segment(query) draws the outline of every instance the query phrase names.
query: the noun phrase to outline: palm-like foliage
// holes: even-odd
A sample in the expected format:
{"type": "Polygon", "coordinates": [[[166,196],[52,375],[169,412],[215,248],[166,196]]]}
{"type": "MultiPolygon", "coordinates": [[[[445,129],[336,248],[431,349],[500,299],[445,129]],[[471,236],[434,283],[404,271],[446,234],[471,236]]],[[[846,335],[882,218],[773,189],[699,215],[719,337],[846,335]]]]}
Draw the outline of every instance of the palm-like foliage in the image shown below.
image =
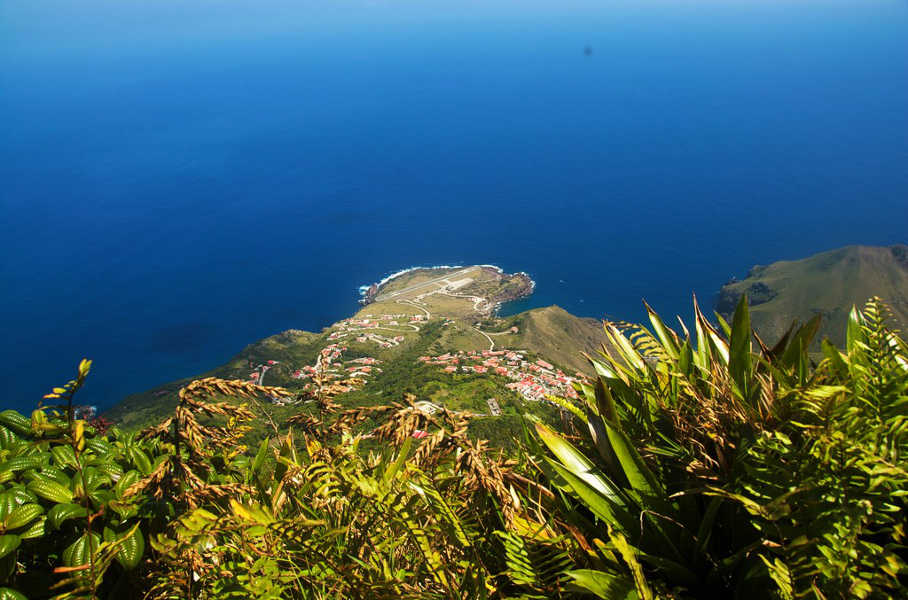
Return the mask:
{"type": "Polygon", "coordinates": [[[602,597],[765,597],[767,588],[782,598],[816,593],[817,597],[883,595],[898,589],[904,556],[899,554],[903,537],[905,470],[904,452],[906,364],[904,342],[885,327],[880,301],[870,301],[863,314],[853,311],[846,355],[825,344],[827,358],[813,369],[808,352],[818,322],[791,330],[772,349],[752,334],[746,301],[742,300],[731,323],[713,327],[696,307],[695,335],[675,333],[650,309],[651,331],[606,325],[612,344],[592,361],[600,377],[594,386],[581,386],[583,404],[570,408],[588,431],[580,447],[545,426],[536,424],[539,437],[553,455],[540,466],[563,493],[562,515],[578,524],[592,550],[570,574],[582,587],[602,597]]]}

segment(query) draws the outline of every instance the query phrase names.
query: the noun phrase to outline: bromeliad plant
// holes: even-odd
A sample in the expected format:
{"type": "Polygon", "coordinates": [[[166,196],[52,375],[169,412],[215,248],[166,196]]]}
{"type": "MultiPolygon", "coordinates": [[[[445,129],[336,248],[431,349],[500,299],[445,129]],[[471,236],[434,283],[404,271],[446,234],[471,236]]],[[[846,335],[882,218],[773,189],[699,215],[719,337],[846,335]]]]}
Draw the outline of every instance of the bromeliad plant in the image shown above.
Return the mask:
{"type": "Polygon", "coordinates": [[[587,554],[569,574],[578,586],[604,598],[733,597],[886,597],[898,591],[905,575],[904,531],[906,478],[905,441],[908,370],[904,341],[885,327],[884,306],[876,299],[850,317],[848,350],[843,354],[824,341],[825,358],[815,367],[808,354],[819,320],[791,330],[771,348],[752,332],[746,300],[742,298],[730,325],[717,315],[719,327],[711,325],[695,304],[695,332],[675,333],[647,306],[653,330],[605,325],[611,344],[591,362],[599,375],[595,385],[581,385],[581,405],[556,400],[575,415],[587,433],[577,445],[544,425],[536,424],[537,435],[553,456],[538,465],[562,493],[559,515],[583,533],[587,554]]]}

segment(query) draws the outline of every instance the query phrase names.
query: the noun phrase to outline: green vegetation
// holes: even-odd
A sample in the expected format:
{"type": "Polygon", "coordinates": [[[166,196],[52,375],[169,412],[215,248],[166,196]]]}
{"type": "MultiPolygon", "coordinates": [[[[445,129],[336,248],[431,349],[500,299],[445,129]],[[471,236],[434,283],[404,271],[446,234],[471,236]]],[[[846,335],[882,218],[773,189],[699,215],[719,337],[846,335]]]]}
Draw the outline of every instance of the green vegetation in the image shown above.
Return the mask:
{"type": "MultiPolygon", "coordinates": [[[[438,289],[440,276],[452,273],[463,273],[454,278],[470,278],[475,280],[456,293],[485,293],[492,297],[504,297],[527,285],[525,276],[501,274],[491,269],[472,267],[463,270],[418,270],[406,274],[387,284],[387,290],[409,289],[429,283],[408,293],[406,302],[388,301],[369,304],[356,313],[351,319],[374,318],[378,315],[423,315],[430,310],[432,317],[413,328],[404,316],[399,325],[375,331],[386,336],[403,335],[404,342],[385,349],[371,341],[357,342],[358,332],[333,341],[346,346],[345,358],[373,357],[381,361],[380,370],[362,388],[339,395],[336,400],[344,407],[371,406],[400,400],[403,393],[412,393],[422,399],[445,398],[449,409],[486,412],[485,398],[496,397],[506,406],[517,406],[518,395],[504,387],[505,379],[481,377],[488,396],[476,397],[476,377],[463,375],[452,376],[418,363],[417,357],[459,351],[488,350],[493,339],[496,347],[521,349],[535,358],[543,358],[572,374],[577,371],[594,374],[582,353],[595,353],[607,340],[599,320],[575,317],[557,306],[534,309],[506,318],[476,313],[473,300],[434,293],[421,298],[418,305],[408,303],[421,294],[438,289]]],[[[226,364],[198,376],[226,379],[247,379],[252,367],[273,360],[278,362],[267,371],[263,383],[299,392],[305,383],[293,377],[293,372],[302,366],[314,364],[320,351],[331,342],[328,335],[341,329],[336,323],[319,334],[292,330],[269,337],[250,345],[226,364]]],[[[155,424],[168,416],[177,404],[179,389],[193,379],[183,379],[128,397],[104,414],[124,429],[132,431],[155,424]]],[[[492,434],[488,440],[498,447],[512,446],[515,428],[502,424],[500,435],[492,434]]],[[[274,407],[269,409],[279,421],[299,410],[274,407]]],[[[525,409],[541,416],[551,412],[542,407],[532,406],[525,409]]],[[[261,435],[265,434],[262,420],[254,426],[261,435]]]]}
{"type": "Polygon", "coordinates": [[[816,315],[823,315],[822,326],[817,339],[828,337],[838,345],[843,344],[845,327],[850,307],[872,296],[882,297],[891,308],[895,321],[903,327],[908,325],[908,245],[885,247],[850,246],[818,254],[801,260],[776,262],[768,266],[755,266],[744,280],[726,284],[721,290],[716,309],[728,319],[741,297],[745,293],[750,301],[754,327],[765,340],[777,339],[782,336],[791,322],[796,319],[805,323],[816,315]]]}
{"type": "MultiPolygon", "coordinates": [[[[382,384],[377,403],[346,408],[320,396],[302,412],[267,424],[264,439],[253,428],[259,396],[289,397],[292,391],[208,377],[181,387],[171,417],[139,433],[106,431],[77,418],[72,401],[91,365],[83,360],[77,378],[47,396],[61,405],[36,410],[29,419],[9,410],[0,414],[0,598],[164,599],[441,598],[903,598],[908,576],[905,523],[908,482],[908,344],[888,326],[889,309],[877,298],[849,315],[844,351],[824,341],[821,360],[812,363],[808,350],[819,328],[819,319],[791,331],[770,348],[752,336],[750,309],[743,298],[729,321],[713,325],[697,309],[693,333],[672,331],[651,311],[650,328],[605,326],[610,343],[591,362],[598,378],[578,385],[578,400],[561,399],[542,419],[511,406],[497,421],[443,408],[429,415],[414,403],[426,398],[400,394],[408,382],[382,384]],[[522,436],[503,454],[477,438],[501,424],[522,436]]],[[[481,378],[466,377],[459,388],[482,396],[492,391],[481,378]]],[[[426,374],[416,391],[453,394],[426,374]]]]}

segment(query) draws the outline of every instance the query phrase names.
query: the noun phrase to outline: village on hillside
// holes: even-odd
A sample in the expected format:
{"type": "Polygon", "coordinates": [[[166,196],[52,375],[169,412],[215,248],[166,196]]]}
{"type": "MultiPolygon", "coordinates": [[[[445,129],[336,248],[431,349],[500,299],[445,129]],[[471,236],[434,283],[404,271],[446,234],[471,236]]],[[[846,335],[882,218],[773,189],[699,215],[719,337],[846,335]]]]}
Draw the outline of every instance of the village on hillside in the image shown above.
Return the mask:
{"type": "MultiPolygon", "coordinates": [[[[382,371],[378,366],[382,361],[372,357],[361,357],[345,361],[341,358],[347,350],[346,346],[335,343],[326,346],[321,350],[314,365],[306,365],[292,372],[291,378],[305,382],[298,398],[270,398],[275,405],[284,405],[297,403],[307,397],[313,397],[319,393],[326,397],[331,397],[361,388],[371,376],[382,371]]],[[[258,365],[249,377],[252,382],[261,385],[265,373],[279,362],[274,360],[269,360],[262,364],[258,365]]]]}
{"type": "Polygon", "coordinates": [[[576,380],[586,380],[585,376],[579,372],[571,377],[544,360],[529,361],[522,350],[504,350],[462,351],[435,356],[422,356],[418,360],[426,364],[441,366],[446,373],[468,373],[489,374],[506,377],[513,381],[505,386],[515,391],[528,401],[540,401],[551,395],[576,399],[577,394],[572,385],[576,380]]]}
{"type": "MultiPolygon", "coordinates": [[[[388,307],[387,314],[360,313],[353,317],[336,322],[328,330],[327,345],[321,349],[314,364],[295,368],[289,376],[304,383],[299,396],[294,399],[272,398],[273,403],[281,405],[300,402],[312,397],[330,397],[362,388],[376,374],[382,372],[380,359],[366,356],[344,361],[349,343],[374,344],[381,350],[394,348],[406,341],[408,334],[418,334],[433,317],[432,312],[438,309],[433,303],[443,297],[461,302],[472,308],[472,315],[483,313],[491,303],[487,297],[456,293],[474,281],[469,275],[484,277],[500,277],[499,272],[475,267],[470,267],[445,276],[426,279],[426,273],[415,273],[417,280],[413,285],[407,282],[401,288],[376,296],[375,289],[369,299],[377,307],[388,307]],[[398,311],[416,308],[421,312],[415,314],[398,311]]],[[[494,336],[517,333],[517,327],[512,327],[505,332],[484,332],[475,324],[465,324],[465,329],[482,335],[490,344],[487,350],[453,350],[442,355],[418,357],[418,362],[439,367],[446,373],[486,374],[511,380],[505,385],[527,401],[546,401],[549,396],[577,398],[573,383],[586,377],[580,373],[569,375],[543,359],[531,360],[525,350],[495,349],[494,336]]],[[[250,380],[261,385],[266,372],[277,365],[279,361],[269,360],[256,366],[249,376],[250,380]]],[[[500,407],[495,399],[488,399],[490,415],[502,414],[500,407]]],[[[453,324],[446,310],[433,318],[443,320],[445,325],[453,324]]],[[[428,403],[423,409],[430,410],[428,403]]]]}
{"type": "Polygon", "coordinates": [[[405,340],[403,333],[420,332],[420,325],[428,320],[427,316],[422,314],[411,315],[403,314],[385,314],[376,316],[372,315],[365,315],[360,318],[351,318],[340,321],[333,326],[334,330],[328,337],[328,341],[332,341],[350,338],[362,343],[372,342],[385,349],[398,345],[405,340]],[[392,336],[375,333],[378,331],[398,333],[392,336]]]}

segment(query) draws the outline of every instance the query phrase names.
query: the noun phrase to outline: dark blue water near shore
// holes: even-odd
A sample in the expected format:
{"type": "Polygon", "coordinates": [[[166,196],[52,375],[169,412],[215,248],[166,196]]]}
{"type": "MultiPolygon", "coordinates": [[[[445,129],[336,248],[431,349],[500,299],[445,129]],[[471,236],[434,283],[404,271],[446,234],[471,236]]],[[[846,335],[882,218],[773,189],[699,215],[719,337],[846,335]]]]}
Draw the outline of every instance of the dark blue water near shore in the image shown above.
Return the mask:
{"type": "Polygon", "coordinates": [[[49,387],[67,380],[83,355],[97,362],[83,399],[106,407],[124,395],[219,365],[248,343],[287,328],[317,330],[356,309],[356,287],[411,264],[491,263],[530,273],[539,284],[535,296],[512,309],[556,303],[580,315],[640,318],[643,296],[662,312],[688,311],[691,291],[709,299],[724,281],[756,264],[800,256],[849,243],[905,243],[908,219],[908,4],[896,1],[730,2],[384,2],[236,1],[7,0],[0,5],[0,279],[2,407],[30,408],[49,387]]]}

